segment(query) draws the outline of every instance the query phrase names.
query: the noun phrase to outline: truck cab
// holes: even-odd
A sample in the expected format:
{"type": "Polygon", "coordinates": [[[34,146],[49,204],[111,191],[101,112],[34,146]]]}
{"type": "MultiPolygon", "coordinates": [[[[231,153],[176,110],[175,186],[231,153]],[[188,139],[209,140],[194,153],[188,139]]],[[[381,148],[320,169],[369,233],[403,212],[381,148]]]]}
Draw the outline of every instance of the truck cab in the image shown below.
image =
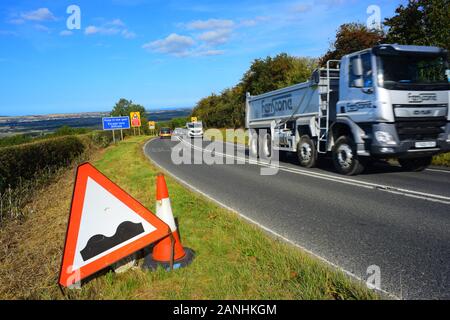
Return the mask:
{"type": "Polygon", "coordinates": [[[336,105],[336,121],[332,124],[330,133],[333,147],[342,149],[334,152],[342,157],[334,160],[341,161],[354,157],[397,158],[402,166],[414,170],[421,170],[430,164],[432,156],[439,153],[450,151],[450,120],[449,105],[450,101],[447,54],[445,50],[436,47],[393,45],[380,45],[373,48],[347,55],[342,58],[340,68],[339,89],[339,100],[336,105]],[[336,145],[340,137],[345,134],[345,130],[349,130],[352,134],[346,134],[351,143],[336,145]],[[348,152],[353,148],[356,153],[348,152]]]}
{"type": "Polygon", "coordinates": [[[430,163],[434,155],[450,151],[450,76],[447,51],[438,47],[385,44],[346,55],[340,60],[329,60],[324,67],[316,70],[308,81],[254,96],[247,92],[246,105],[246,128],[250,129],[249,151],[252,156],[270,158],[273,150],[296,153],[302,167],[314,167],[319,157],[331,157],[337,172],[346,175],[355,175],[361,173],[365,166],[376,159],[396,158],[401,166],[410,171],[424,170],[430,163]]]}

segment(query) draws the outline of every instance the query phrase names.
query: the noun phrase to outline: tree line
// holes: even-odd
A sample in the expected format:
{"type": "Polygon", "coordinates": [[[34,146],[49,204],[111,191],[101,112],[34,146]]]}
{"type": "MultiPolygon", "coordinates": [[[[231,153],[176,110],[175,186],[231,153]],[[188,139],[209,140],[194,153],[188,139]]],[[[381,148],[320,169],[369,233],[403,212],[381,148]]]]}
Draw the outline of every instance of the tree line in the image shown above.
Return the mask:
{"type": "Polygon", "coordinates": [[[409,0],[406,5],[401,5],[397,8],[393,17],[385,19],[381,30],[367,28],[363,23],[349,23],[341,25],[337,31],[335,39],[331,44],[329,49],[321,58],[296,57],[283,53],[270,57],[254,60],[238,84],[217,94],[213,93],[197,102],[192,114],[202,120],[207,127],[225,127],[238,128],[244,126],[245,118],[245,98],[246,92],[256,95],[305,81],[310,77],[313,70],[319,66],[324,66],[329,59],[341,59],[344,55],[383,43],[392,43],[416,45],[428,45],[437,46],[450,50],[450,0],[409,0]]]}

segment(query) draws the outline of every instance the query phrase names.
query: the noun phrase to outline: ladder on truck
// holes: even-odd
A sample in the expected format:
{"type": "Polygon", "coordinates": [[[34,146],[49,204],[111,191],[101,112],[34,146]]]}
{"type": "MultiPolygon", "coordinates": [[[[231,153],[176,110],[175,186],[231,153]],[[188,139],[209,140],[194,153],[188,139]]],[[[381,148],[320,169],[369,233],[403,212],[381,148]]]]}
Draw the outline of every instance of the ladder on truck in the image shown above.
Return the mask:
{"type": "Polygon", "coordinates": [[[317,149],[318,153],[326,153],[328,144],[328,137],[330,122],[330,99],[331,93],[335,91],[338,86],[340,67],[340,60],[329,60],[326,64],[326,68],[321,68],[319,71],[319,84],[320,102],[318,114],[318,120],[317,118],[319,132],[317,145],[317,149]],[[335,64],[335,68],[331,68],[331,64],[335,64]]]}

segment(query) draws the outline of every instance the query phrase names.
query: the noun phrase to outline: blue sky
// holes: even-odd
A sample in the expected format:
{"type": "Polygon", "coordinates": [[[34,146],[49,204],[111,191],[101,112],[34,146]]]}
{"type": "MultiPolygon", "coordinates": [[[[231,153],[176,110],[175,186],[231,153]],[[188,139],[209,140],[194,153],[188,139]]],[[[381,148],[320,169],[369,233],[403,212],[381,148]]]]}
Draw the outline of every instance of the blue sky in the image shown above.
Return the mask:
{"type": "Polygon", "coordinates": [[[189,107],[205,96],[236,84],[254,59],[285,52],[293,55],[314,57],[322,55],[327,49],[339,25],[346,22],[367,22],[367,7],[373,4],[381,7],[381,17],[392,16],[396,7],[406,1],[318,0],[292,1],[238,0],[207,1],[105,0],[14,0],[1,0],[0,8],[0,115],[20,115],[98,111],[109,111],[119,98],[123,97],[144,105],[148,110],[164,107],[189,107]],[[67,7],[75,4],[81,9],[81,29],[68,30],[66,24],[68,18],[67,7]]]}

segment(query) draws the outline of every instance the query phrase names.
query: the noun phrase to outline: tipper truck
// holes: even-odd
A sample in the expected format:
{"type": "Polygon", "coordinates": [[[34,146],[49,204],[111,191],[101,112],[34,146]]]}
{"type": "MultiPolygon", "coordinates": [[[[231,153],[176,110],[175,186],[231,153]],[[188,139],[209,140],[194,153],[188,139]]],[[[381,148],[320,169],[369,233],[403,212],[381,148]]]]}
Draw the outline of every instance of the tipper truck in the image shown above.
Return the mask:
{"type": "Polygon", "coordinates": [[[346,175],[355,175],[361,173],[367,165],[377,159],[397,159],[401,166],[410,171],[420,171],[429,166],[433,155],[450,151],[450,82],[447,51],[437,47],[387,44],[346,55],[340,60],[329,60],[325,66],[314,71],[309,81],[255,96],[247,92],[246,107],[246,128],[250,129],[249,150],[254,157],[271,158],[273,151],[296,153],[301,166],[309,168],[314,167],[320,157],[331,157],[337,172],[346,175]]]}

